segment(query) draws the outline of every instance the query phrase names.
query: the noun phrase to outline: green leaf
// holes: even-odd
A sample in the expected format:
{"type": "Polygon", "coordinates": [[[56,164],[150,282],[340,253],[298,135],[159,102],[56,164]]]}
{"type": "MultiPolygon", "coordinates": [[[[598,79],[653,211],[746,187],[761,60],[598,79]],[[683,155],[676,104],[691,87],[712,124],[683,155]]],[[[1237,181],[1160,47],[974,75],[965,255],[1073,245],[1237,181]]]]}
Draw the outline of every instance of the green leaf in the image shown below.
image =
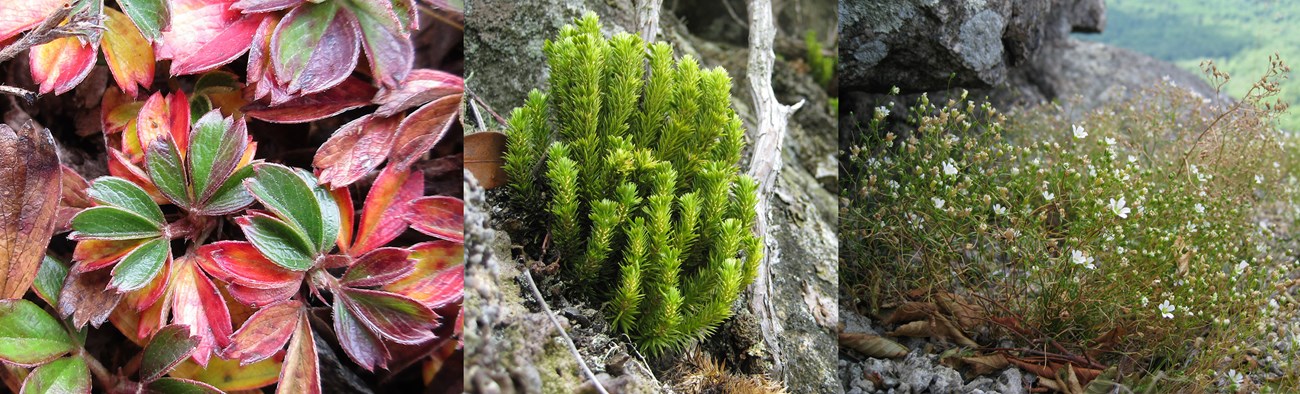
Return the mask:
{"type": "Polygon", "coordinates": [[[27,300],[18,299],[14,300],[0,300],[0,359],[16,364],[30,366],[48,362],[73,350],[75,346],[68,334],[57,320],[35,304],[27,300]]]}
{"type": "Polygon", "coordinates": [[[166,222],[161,210],[148,194],[139,186],[125,179],[114,177],[101,177],[94,182],[88,191],[89,196],[98,203],[122,208],[135,213],[155,223],[162,224],[166,222]]]}
{"type": "Polygon", "coordinates": [[[34,282],[32,286],[35,291],[40,298],[50,305],[59,305],[59,296],[61,291],[69,270],[67,265],[55,258],[46,255],[40,265],[34,282]]]}
{"type": "Polygon", "coordinates": [[[183,208],[189,208],[192,198],[186,189],[186,173],[175,143],[169,138],[163,138],[154,141],[147,149],[145,161],[150,178],[161,192],[170,200],[183,208]]]}
{"type": "Polygon", "coordinates": [[[168,26],[170,18],[168,7],[163,0],[119,0],[118,3],[122,10],[139,29],[142,34],[151,42],[156,41],[161,35],[161,31],[168,26]]]}
{"type": "Polygon", "coordinates": [[[173,378],[161,378],[148,384],[149,392],[168,394],[223,394],[222,391],[206,383],[187,379],[173,378]]]}
{"type": "Polygon", "coordinates": [[[297,170],[298,174],[310,185],[321,208],[322,228],[323,237],[317,245],[318,251],[325,252],[331,249],[337,239],[341,226],[341,215],[338,205],[333,196],[315,177],[305,170],[297,170]]]}
{"type": "Polygon", "coordinates": [[[70,238],[79,239],[125,240],[157,237],[161,235],[161,226],[135,213],[119,208],[104,206],[97,206],[82,211],[72,218],[71,226],[75,231],[70,238]]]}
{"type": "Polygon", "coordinates": [[[23,382],[22,393],[89,393],[91,388],[91,375],[85,360],[78,356],[72,356],[58,359],[37,368],[30,373],[23,382]]]}
{"type": "Polygon", "coordinates": [[[217,192],[235,169],[245,152],[247,145],[247,130],[242,120],[231,121],[222,117],[218,110],[213,110],[205,115],[194,124],[190,138],[190,148],[187,156],[192,188],[197,197],[195,201],[202,205],[217,192]]]}
{"type": "Polygon", "coordinates": [[[113,277],[109,284],[109,288],[122,292],[137,290],[144,287],[159,274],[165,262],[171,257],[170,242],[162,237],[145,243],[124,257],[112,270],[113,277]]]}
{"type": "Polygon", "coordinates": [[[263,164],[256,167],[256,176],[245,183],[248,189],[260,202],[277,215],[305,235],[309,245],[322,245],[333,240],[325,237],[321,205],[308,182],[296,174],[294,170],[278,164],[263,164]]]}
{"type": "Polygon", "coordinates": [[[273,262],[285,268],[296,271],[305,271],[313,265],[314,261],[309,241],[297,230],[287,223],[268,216],[254,213],[253,215],[238,218],[237,222],[241,227],[249,241],[266,257],[273,262]]]}
{"type": "Polygon", "coordinates": [[[203,214],[211,216],[218,216],[230,214],[236,212],[252,203],[255,198],[243,187],[244,181],[254,175],[253,166],[249,165],[237,170],[217,189],[200,210],[203,214]]]}
{"type": "Polygon", "coordinates": [[[142,382],[151,382],[158,379],[171,370],[188,356],[199,343],[198,337],[191,336],[188,327],[174,324],[161,328],[146,346],[143,352],[140,369],[142,382]]]}
{"type": "Polygon", "coordinates": [[[323,2],[318,4],[307,3],[293,9],[281,21],[271,39],[271,62],[276,77],[282,81],[288,81],[287,92],[296,95],[317,93],[337,85],[350,75],[355,67],[360,50],[359,28],[356,19],[351,12],[339,10],[338,2],[323,2]]]}

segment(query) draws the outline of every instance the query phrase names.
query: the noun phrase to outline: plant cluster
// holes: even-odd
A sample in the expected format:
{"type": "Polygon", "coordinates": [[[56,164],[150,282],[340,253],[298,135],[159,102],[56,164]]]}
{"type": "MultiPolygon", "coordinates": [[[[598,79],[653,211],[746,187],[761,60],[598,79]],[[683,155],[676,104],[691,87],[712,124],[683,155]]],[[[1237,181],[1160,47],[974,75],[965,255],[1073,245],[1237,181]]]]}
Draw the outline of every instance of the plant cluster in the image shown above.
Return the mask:
{"type": "Polygon", "coordinates": [[[458,345],[463,281],[463,201],[451,196],[426,195],[424,160],[456,125],[464,84],[459,76],[436,70],[413,69],[412,33],[421,14],[453,18],[461,11],[407,0],[254,1],[250,0],[117,0],[115,10],[99,0],[39,1],[0,3],[0,42],[29,30],[15,45],[31,45],[31,71],[42,93],[67,93],[86,79],[100,48],[118,87],[104,91],[100,116],[109,175],[88,181],[69,167],[58,168],[53,142],[32,127],[16,132],[0,126],[0,150],[27,149],[0,161],[9,176],[0,176],[0,207],[6,209],[0,239],[17,239],[17,247],[39,251],[54,233],[67,232],[76,243],[70,267],[53,256],[34,266],[7,254],[2,261],[15,279],[3,281],[7,300],[0,301],[0,331],[16,333],[0,343],[0,361],[35,369],[19,376],[23,392],[88,392],[92,385],[107,392],[216,392],[254,389],[278,382],[277,393],[321,393],[317,345],[332,338],[361,369],[398,371],[419,362],[433,372],[458,345]],[[312,171],[259,160],[248,118],[277,123],[306,123],[369,105],[378,107],[342,126],[315,153],[312,171]],[[87,325],[99,327],[106,321],[144,350],[129,367],[108,371],[86,347],[87,325]],[[156,62],[170,59],[172,77],[195,74],[193,78],[168,80],[168,93],[140,94],[152,86],[156,62]],[[246,52],[250,55],[243,76],[222,68],[246,52]],[[20,299],[29,285],[51,310],[20,299]],[[364,48],[370,70],[354,70],[364,48]],[[50,30],[61,24],[79,28],[50,30]]]}
{"type": "Polygon", "coordinates": [[[741,122],[730,107],[730,78],[723,69],[701,70],[696,60],[688,56],[675,61],[671,47],[665,43],[645,44],[639,36],[620,33],[606,40],[593,13],[563,28],[557,38],[544,44],[550,72],[549,92],[532,91],[525,105],[511,113],[507,129],[508,141],[505,163],[514,202],[518,207],[545,207],[545,225],[558,257],[575,286],[596,299],[606,300],[605,311],[618,329],[631,335],[647,351],[658,354],[706,337],[731,315],[732,304],[754,277],[763,242],[751,230],[755,221],[756,183],[751,177],[737,174],[744,135],[741,122]]]}
{"type": "MultiPolygon", "coordinates": [[[[1300,184],[1292,174],[1300,164],[1294,152],[1296,137],[1276,131],[1275,119],[1287,106],[1275,100],[1277,81],[1285,76],[1286,66],[1277,60],[1248,96],[1233,104],[1219,104],[1166,83],[1123,102],[1078,114],[1053,105],[1008,116],[964,97],[937,106],[924,96],[906,113],[891,119],[905,119],[909,128],[889,128],[890,108],[877,107],[869,123],[858,126],[863,139],[846,151],[846,186],[841,190],[842,288],[854,306],[878,313],[909,296],[936,299],[941,307],[954,291],[982,306],[967,310],[1028,349],[1073,352],[1089,361],[1072,365],[1075,372],[1112,364],[1157,388],[1256,387],[1294,384],[1294,356],[1246,338],[1295,338],[1294,328],[1276,326],[1276,321],[1295,315],[1297,307],[1283,289],[1297,263],[1287,239],[1297,217],[1293,207],[1300,184]],[[1267,383],[1256,358],[1276,360],[1284,374],[1267,383]]],[[[1213,79],[1225,77],[1209,66],[1213,79]]]]}
{"type": "MultiPolygon", "coordinates": [[[[827,56],[823,54],[823,45],[819,40],[816,31],[810,29],[805,36],[805,45],[807,48],[806,60],[810,68],[810,72],[816,82],[825,87],[829,87],[834,77],[837,63],[837,56],[827,56]]],[[[833,104],[833,108],[838,106],[833,104]]]]}

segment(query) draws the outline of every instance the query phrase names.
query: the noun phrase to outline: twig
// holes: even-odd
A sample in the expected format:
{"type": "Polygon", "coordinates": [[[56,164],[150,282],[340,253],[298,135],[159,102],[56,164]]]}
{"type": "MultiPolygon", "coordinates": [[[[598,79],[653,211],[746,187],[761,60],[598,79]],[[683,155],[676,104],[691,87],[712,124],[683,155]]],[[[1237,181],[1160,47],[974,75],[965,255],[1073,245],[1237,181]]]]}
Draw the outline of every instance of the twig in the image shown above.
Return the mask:
{"type": "Polygon", "coordinates": [[[735,22],[739,25],[743,27],[748,27],[748,25],[743,19],[739,17],[738,13],[734,9],[734,7],[730,4],[730,0],[724,0],[720,2],[725,6],[728,13],[735,22]]]}
{"type": "Polygon", "coordinates": [[[557,329],[562,337],[567,348],[577,361],[581,370],[586,377],[590,380],[597,391],[602,394],[608,394],[608,392],[603,386],[593,372],[589,368],[571,339],[567,334],[543,298],[531,275],[530,270],[525,267],[523,274],[523,278],[531,291],[533,296],[541,306],[546,315],[551,322],[557,329]]]}
{"type": "Polygon", "coordinates": [[[653,42],[658,32],[658,25],[662,0],[636,0],[636,15],[638,27],[638,32],[644,40],[653,42]]]}
{"type": "MultiPolygon", "coordinates": [[[[86,36],[89,41],[98,41],[98,31],[102,29],[97,16],[78,15],[73,17],[67,24],[61,24],[73,12],[72,4],[65,4],[49,16],[40,24],[13,43],[0,50],[0,62],[4,62],[33,47],[44,44],[56,39],[77,36],[86,36]]],[[[10,95],[20,97],[30,104],[35,100],[37,94],[21,88],[4,85],[0,85],[0,94],[10,95]]]]}
{"type": "MultiPolygon", "coordinates": [[[[749,173],[758,183],[756,210],[758,214],[754,230],[759,234],[767,234],[769,205],[778,175],[782,167],[781,153],[789,116],[803,105],[803,100],[791,106],[782,105],[777,101],[771,83],[775,59],[773,47],[776,32],[771,0],[750,0],[748,5],[749,19],[749,53],[747,75],[753,96],[757,127],[754,152],[749,173]]],[[[779,249],[775,243],[768,242],[765,253],[757,268],[757,275],[752,287],[750,306],[760,323],[760,330],[763,341],[772,357],[772,373],[777,376],[786,375],[781,347],[784,339],[784,330],[770,298],[773,291],[770,268],[771,262],[779,260],[779,249]]]]}

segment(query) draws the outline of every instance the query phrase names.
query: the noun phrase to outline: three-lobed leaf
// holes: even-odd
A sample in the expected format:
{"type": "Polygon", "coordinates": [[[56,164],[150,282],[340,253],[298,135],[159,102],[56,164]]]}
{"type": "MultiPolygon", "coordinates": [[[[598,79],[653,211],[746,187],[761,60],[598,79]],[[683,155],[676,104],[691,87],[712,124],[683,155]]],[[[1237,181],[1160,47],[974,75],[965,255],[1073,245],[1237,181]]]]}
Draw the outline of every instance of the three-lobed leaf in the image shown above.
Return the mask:
{"type": "Polygon", "coordinates": [[[161,59],[172,59],[171,75],[181,75],[196,74],[211,70],[234,60],[244,53],[249,47],[256,29],[268,15],[264,14],[243,14],[230,7],[236,0],[169,0],[171,21],[170,26],[162,31],[157,56],[161,59]]]}
{"type": "Polygon", "coordinates": [[[347,253],[358,256],[382,246],[399,236],[407,227],[406,222],[402,218],[406,211],[406,204],[423,195],[424,179],[420,172],[413,170],[400,170],[389,164],[379,175],[368,193],[356,233],[356,237],[348,248],[347,253]]]}
{"type": "Polygon", "coordinates": [[[256,176],[246,181],[246,186],[256,199],[283,221],[291,225],[293,229],[305,236],[311,247],[309,251],[318,252],[333,241],[335,234],[325,234],[326,228],[322,214],[322,205],[309,183],[292,169],[278,164],[264,164],[256,167],[256,176]]]}
{"type": "Polygon", "coordinates": [[[341,285],[352,287],[367,287],[385,285],[409,275],[415,269],[413,261],[409,258],[411,251],[397,248],[379,248],[362,255],[350,266],[341,279],[341,285]]]}
{"type": "Polygon", "coordinates": [[[357,181],[376,168],[386,159],[391,148],[392,139],[403,118],[399,116],[377,117],[373,114],[363,116],[342,126],[319,148],[313,161],[313,166],[320,170],[320,182],[336,188],[348,185],[357,181]]]}
{"type": "Polygon", "coordinates": [[[0,359],[11,363],[28,366],[46,363],[73,350],[76,345],[58,320],[30,301],[19,299],[0,300],[0,359]]]}
{"type": "Polygon", "coordinates": [[[254,313],[232,337],[231,344],[223,352],[226,357],[239,360],[243,364],[257,362],[269,358],[282,349],[289,340],[305,310],[303,304],[296,300],[287,300],[266,306],[254,313]]]}
{"type": "Polygon", "coordinates": [[[72,219],[72,227],[74,231],[69,237],[78,240],[96,239],[101,240],[126,240],[159,237],[162,233],[159,224],[126,209],[110,206],[96,206],[82,211],[72,219]]]}
{"type": "Polygon", "coordinates": [[[149,195],[139,186],[122,178],[114,177],[102,177],[95,180],[87,192],[90,198],[98,204],[121,208],[136,214],[156,224],[165,223],[165,219],[161,210],[149,195]]]}
{"type": "Polygon", "coordinates": [[[389,292],[352,288],[342,288],[340,293],[336,294],[336,302],[341,302],[367,327],[382,337],[398,343],[409,344],[420,343],[434,338],[433,330],[436,326],[436,315],[426,306],[410,298],[389,292]]]}

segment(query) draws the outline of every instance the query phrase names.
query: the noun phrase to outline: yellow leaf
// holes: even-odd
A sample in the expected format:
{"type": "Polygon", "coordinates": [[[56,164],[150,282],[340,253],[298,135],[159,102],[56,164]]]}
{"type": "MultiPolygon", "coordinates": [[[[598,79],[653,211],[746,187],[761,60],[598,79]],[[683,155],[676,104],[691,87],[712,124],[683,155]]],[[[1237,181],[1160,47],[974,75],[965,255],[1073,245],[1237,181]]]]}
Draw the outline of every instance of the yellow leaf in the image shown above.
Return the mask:
{"type": "Polygon", "coordinates": [[[155,57],[152,45],[144,37],[126,15],[111,8],[105,8],[104,12],[107,17],[104,22],[106,29],[103,35],[102,43],[105,57],[114,78],[120,88],[132,97],[136,96],[138,91],[137,85],[149,89],[154,76],[155,57]]]}
{"type": "Polygon", "coordinates": [[[244,366],[240,366],[238,360],[227,360],[216,357],[211,358],[207,368],[200,367],[191,359],[187,359],[176,367],[169,375],[176,377],[195,380],[207,383],[226,392],[254,389],[270,385],[278,379],[282,363],[283,355],[279,354],[271,358],[244,366]]]}

